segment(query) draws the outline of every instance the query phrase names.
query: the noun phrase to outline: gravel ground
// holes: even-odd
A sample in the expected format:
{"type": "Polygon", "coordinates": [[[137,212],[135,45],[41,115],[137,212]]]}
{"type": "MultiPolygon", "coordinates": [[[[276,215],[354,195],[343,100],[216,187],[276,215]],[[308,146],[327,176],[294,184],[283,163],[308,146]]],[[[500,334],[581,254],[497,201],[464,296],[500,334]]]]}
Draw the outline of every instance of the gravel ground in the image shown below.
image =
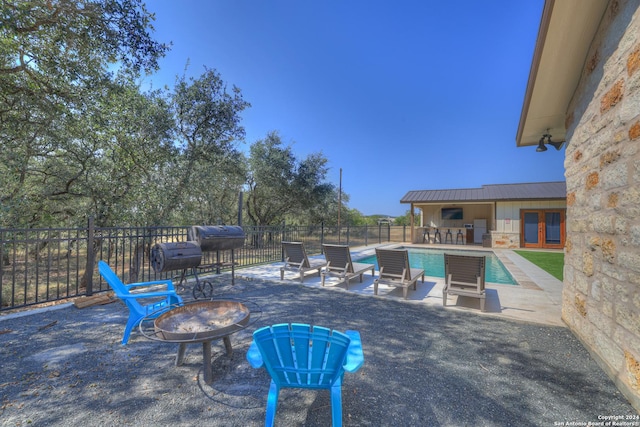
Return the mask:
{"type": "MultiPolygon", "coordinates": [[[[345,375],[343,390],[343,423],[349,426],[549,426],[572,422],[598,422],[601,416],[637,414],[568,329],[515,322],[380,297],[368,297],[329,288],[310,288],[296,283],[286,284],[236,279],[235,287],[228,285],[228,274],[214,277],[215,297],[242,299],[253,309],[250,327],[232,336],[233,356],[229,359],[221,342],[213,342],[212,359],[214,382],[209,386],[203,382],[202,345],[190,345],[183,366],[174,366],[177,345],[149,340],[136,329],[126,347],[119,343],[129,311],[119,301],[101,306],[38,311],[24,317],[0,317],[0,359],[2,363],[0,386],[0,423],[7,426],[44,425],[102,426],[119,425],[153,426],[162,425],[262,426],[270,379],[263,369],[252,369],[244,358],[254,330],[260,326],[285,322],[309,323],[341,330],[360,330],[366,362],[358,372],[345,375]]],[[[291,389],[281,391],[275,425],[288,426],[330,426],[330,400],[328,392],[291,389]]]]}

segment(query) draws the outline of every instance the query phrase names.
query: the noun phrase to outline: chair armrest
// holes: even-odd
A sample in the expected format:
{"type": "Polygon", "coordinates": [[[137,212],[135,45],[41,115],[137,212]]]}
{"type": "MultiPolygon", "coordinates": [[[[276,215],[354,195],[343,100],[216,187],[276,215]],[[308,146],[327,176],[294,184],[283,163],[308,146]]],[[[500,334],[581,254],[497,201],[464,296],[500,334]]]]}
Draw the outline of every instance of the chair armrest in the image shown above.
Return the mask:
{"type": "Polygon", "coordinates": [[[174,290],[166,290],[168,291],[148,292],[140,293],[136,293],[124,295],[118,295],[119,298],[124,299],[137,299],[142,298],[163,297],[177,295],[174,290]]]}
{"type": "Polygon", "coordinates": [[[340,267],[335,264],[331,265],[328,261],[326,265],[323,273],[330,274],[333,272],[338,272],[343,275],[347,273],[349,264],[347,263],[344,267],[340,267]]]}
{"type": "Polygon", "coordinates": [[[285,263],[282,268],[292,268],[301,269],[304,263],[304,261],[298,263],[298,262],[289,261],[288,259],[284,261],[286,262],[285,263]]]}
{"type": "Polygon", "coordinates": [[[174,290],[173,284],[171,280],[158,280],[156,281],[142,282],[127,284],[124,286],[129,290],[130,290],[135,287],[145,287],[157,285],[162,285],[162,284],[166,285],[168,290],[174,290]]]}
{"type": "Polygon", "coordinates": [[[364,358],[361,340],[359,331],[348,330],[344,333],[351,339],[350,344],[348,348],[347,355],[345,362],[343,366],[346,372],[355,372],[362,367],[364,362],[364,358]]]}
{"type": "Polygon", "coordinates": [[[246,357],[248,361],[253,368],[260,368],[263,364],[263,360],[260,352],[254,340],[252,342],[247,352],[246,357]]]}

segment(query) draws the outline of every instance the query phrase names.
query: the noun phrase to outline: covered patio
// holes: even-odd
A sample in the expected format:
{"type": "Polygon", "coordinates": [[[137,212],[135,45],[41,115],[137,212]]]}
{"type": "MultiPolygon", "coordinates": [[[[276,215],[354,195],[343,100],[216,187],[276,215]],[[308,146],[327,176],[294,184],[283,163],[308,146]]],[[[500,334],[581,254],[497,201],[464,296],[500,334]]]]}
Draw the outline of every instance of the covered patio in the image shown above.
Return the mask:
{"type": "Polygon", "coordinates": [[[410,204],[411,243],[451,243],[510,249],[523,247],[553,249],[563,249],[565,242],[566,183],[562,181],[512,184],[484,185],[480,188],[413,190],[406,193],[400,203],[410,204]],[[419,214],[414,211],[417,207],[419,214]]]}

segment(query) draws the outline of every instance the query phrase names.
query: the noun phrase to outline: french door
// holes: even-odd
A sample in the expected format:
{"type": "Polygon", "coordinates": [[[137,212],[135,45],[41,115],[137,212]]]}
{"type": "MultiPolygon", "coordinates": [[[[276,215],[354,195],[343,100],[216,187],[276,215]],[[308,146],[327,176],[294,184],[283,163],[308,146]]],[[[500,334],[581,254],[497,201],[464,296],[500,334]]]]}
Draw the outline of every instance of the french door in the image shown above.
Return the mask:
{"type": "Polygon", "coordinates": [[[521,242],[523,247],[538,248],[563,248],[565,243],[565,209],[549,209],[547,210],[521,210],[521,242]]]}

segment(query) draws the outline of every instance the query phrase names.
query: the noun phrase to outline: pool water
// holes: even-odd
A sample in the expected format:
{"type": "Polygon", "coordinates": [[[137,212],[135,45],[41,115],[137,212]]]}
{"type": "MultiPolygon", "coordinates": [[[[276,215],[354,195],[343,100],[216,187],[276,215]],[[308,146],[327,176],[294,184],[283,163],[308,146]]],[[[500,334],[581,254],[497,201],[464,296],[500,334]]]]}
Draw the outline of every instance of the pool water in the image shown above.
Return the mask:
{"type": "MultiPolygon", "coordinates": [[[[411,249],[409,252],[409,260],[411,268],[420,268],[425,270],[425,275],[444,278],[444,250],[434,249],[411,249]]],[[[511,275],[494,253],[486,251],[476,251],[446,250],[446,253],[462,255],[486,255],[485,281],[493,283],[512,285],[516,284],[511,275]]],[[[368,263],[375,263],[377,271],[379,268],[375,255],[373,255],[362,259],[358,259],[357,262],[368,263]]]]}

